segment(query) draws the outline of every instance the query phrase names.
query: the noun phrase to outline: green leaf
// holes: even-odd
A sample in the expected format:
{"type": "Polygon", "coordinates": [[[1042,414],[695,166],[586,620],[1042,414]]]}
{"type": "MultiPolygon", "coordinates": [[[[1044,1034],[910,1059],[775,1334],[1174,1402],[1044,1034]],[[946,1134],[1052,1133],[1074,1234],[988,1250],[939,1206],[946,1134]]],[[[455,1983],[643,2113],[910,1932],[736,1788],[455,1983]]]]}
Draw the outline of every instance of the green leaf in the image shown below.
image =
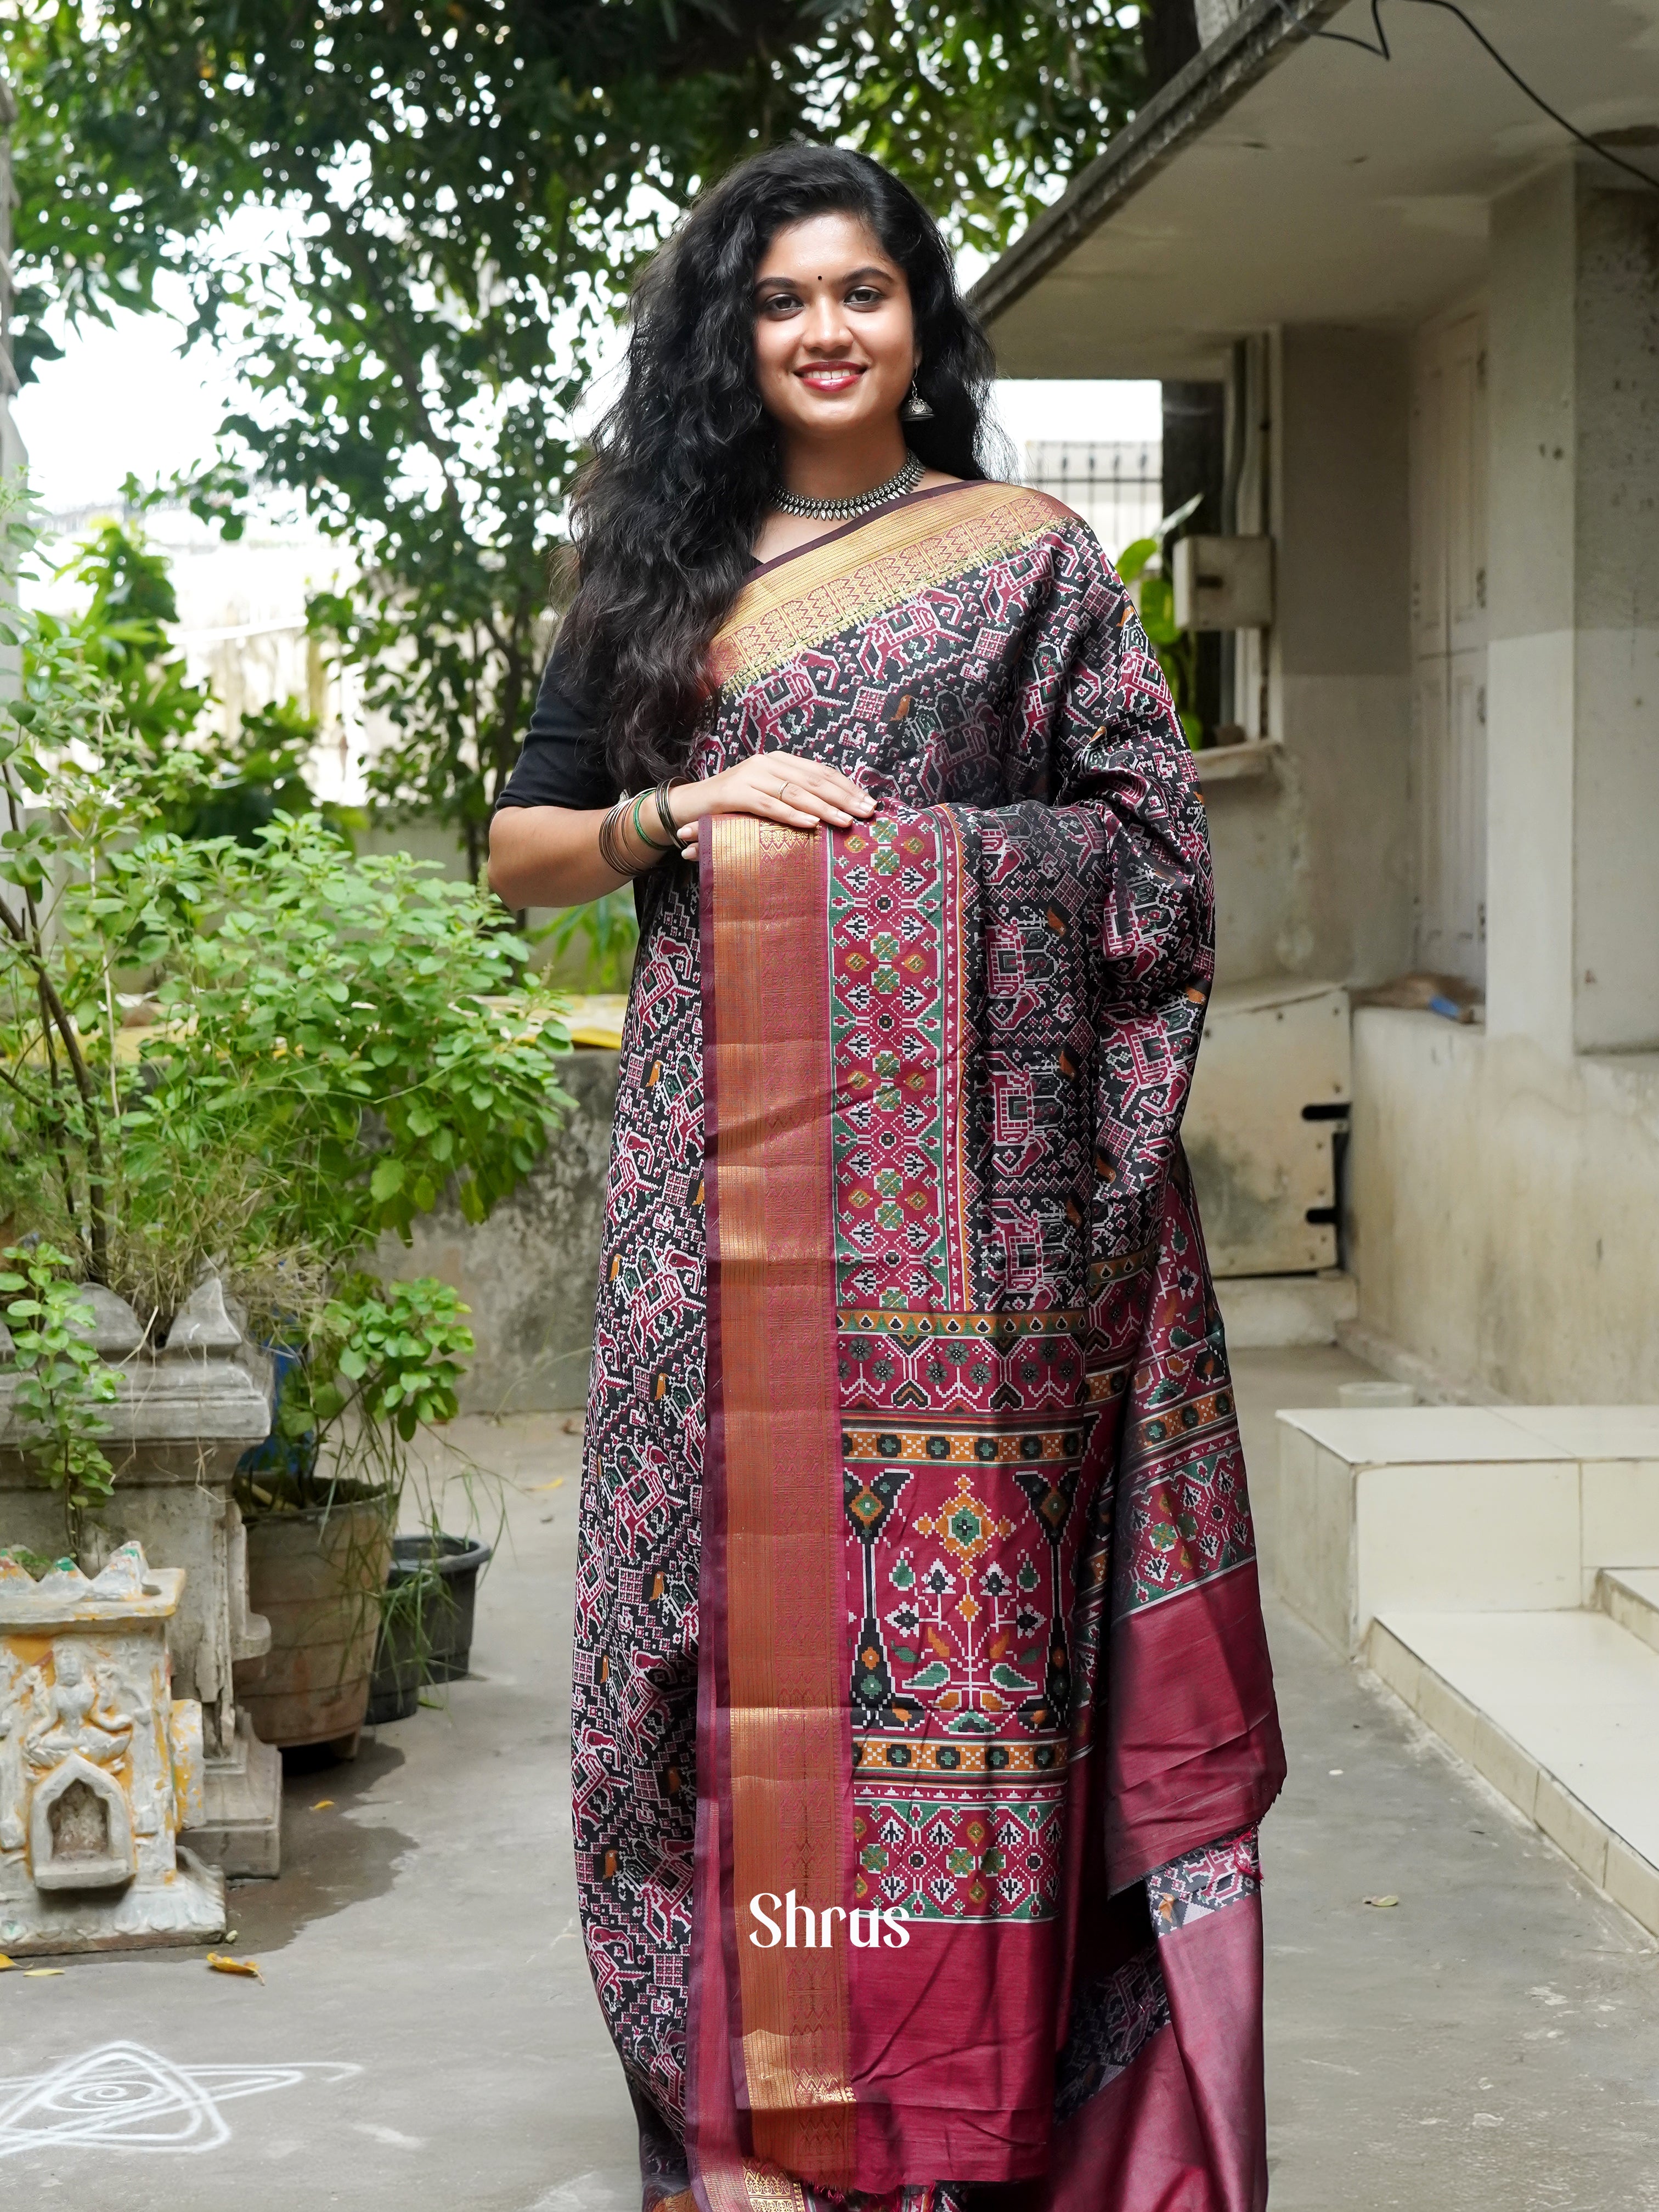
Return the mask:
{"type": "Polygon", "coordinates": [[[1142,582],[1140,595],[1140,618],[1148,639],[1156,645],[1170,644],[1182,634],[1174,618],[1173,585],[1164,577],[1148,575],[1142,582]]]}
{"type": "Polygon", "coordinates": [[[1148,564],[1158,553],[1159,541],[1156,537],[1146,537],[1133,541],[1118,555],[1115,565],[1121,578],[1127,584],[1133,584],[1139,580],[1146,572],[1148,564]]]}
{"type": "Polygon", "coordinates": [[[382,1158],[377,1162],[373,1170],[370,1185],[372,1197],[378,1202],[384,1204],[403,1189],[405,1174],[404,1164],[397,1158],[382,1158]]]}

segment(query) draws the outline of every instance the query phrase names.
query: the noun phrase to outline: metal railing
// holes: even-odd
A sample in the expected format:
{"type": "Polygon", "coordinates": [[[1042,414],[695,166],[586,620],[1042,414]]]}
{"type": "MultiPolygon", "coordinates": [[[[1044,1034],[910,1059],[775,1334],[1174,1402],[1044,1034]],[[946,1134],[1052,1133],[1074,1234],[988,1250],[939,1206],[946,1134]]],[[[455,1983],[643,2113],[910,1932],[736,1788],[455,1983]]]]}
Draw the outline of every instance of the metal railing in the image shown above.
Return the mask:
{"type": "Polygon", "coordinates": [[[1063,501],[1088,521],[1108,553],[1114,556],[1135,538],[1152,533],[1161,516],[1161,446],[1159,442],[1028,441],[1024,450],[1024,481],[1063,501]]]}

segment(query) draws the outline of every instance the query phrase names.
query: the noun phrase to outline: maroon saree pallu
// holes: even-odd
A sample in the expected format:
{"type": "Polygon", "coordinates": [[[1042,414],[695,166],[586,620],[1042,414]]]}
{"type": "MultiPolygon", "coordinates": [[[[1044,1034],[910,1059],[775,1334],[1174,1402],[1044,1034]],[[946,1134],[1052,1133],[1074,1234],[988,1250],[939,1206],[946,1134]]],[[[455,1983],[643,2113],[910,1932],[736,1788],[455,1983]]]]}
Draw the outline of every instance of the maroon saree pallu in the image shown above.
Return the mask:
{"type": "Polygon", "coordinates": [[[647,2212],[1258,2212],[1266,2201],[1258,1824],[1284,1773],[1221,1325],[1178,1133],[1212,971],[1210,872],[1200,798],[1166,690],[1122,587],[1076,518],[1038,494],[981,484],[903,502],[757,573],[718,640],[696,770],[785,746],[856,772],[879,802],[870,823],[807,836],[720,817],[706,830],[700,885],[682,884],[641,946],[624,1053],[591,1407],[572,1731],[584,1927],[602,1999],[641,2110],[647,2212]],[[656,1346],[658,1318],[684,1334],[703,1246],[705,1372],[656,1346]],[[689,1069],[700,1071],[696,1166],[650,1176],[671,1136],[694,1159],[689,1069]],[[672,1591],[695,1565],[695,1613],[672,1591]]]}

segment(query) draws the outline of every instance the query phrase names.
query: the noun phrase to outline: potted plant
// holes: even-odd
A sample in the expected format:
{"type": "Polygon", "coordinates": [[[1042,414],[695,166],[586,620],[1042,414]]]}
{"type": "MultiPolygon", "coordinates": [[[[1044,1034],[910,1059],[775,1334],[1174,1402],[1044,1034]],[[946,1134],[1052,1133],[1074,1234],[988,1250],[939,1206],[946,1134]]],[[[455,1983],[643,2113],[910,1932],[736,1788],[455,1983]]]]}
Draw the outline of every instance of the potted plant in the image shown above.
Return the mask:
{"type": "Polygon", "coordinates": [[[397,1510],[410,1479],[409,1448],[421,1430],[449,1421],[457,1412],[456,1388],[473,1345],[457,1294],[430,1278],[386,1286],[361,1273],[343,1279],[309,1328],[302,1358],[289,1359],[271,1440],[246,1460],[237,1494],[247,1520],[252,1601],[272,1624],[271,1652],[241,1694],[262,1738],[289,1747],[323,1743],[349,1757],[368,1711],[379,1644],[389,1635],[399,1644],[405,1671],[418,1684],[427,1651],[399,1576],[392,1573],[397,1510]]]}
{"type": "MultiPolygon", "coordinates": [[[[343,1634],[340,1607],[384,1587],[392,1521],[410,1473],[410,1445],[422,1425],[450,1418],[471,1340],[455,1294],[432,1279],[384,1285],[365,1272],[365,1258],[386,1229],[400,1234],[453,1183],[468,1218],[480,1220],[534,1164],[568,1103],[556,1079],[566,1034],[497,902],[401,854],[358,858],[339,830],[314,813],[278,814],[245,837],[185,838],[163,825],[202,814],[220,772],[210,750],[154,743],[137,710],[73,623],[0,608],[0,641],[22,652],[23,693],[0,709],[0,1229],[56,1284],[106,1288],[132,1306],[149,1349],[160,1346],[207,1267],[214,1269],[283,1369],[275,1452],[241,1480],[258,1609],[260,1559],[293,1560],[307,1542],[321,1582],[289,1617],[290,1651],[313,1639],[332,1649],[307,1662],[313,1686],[367,1678],[373,1621],[343,1634]]],[[[313,1740],[349,1740],[352,1705],[336,1698],[313,1740]]],[[[26,554],[34,533],[11,501],[10,540],[26,554]]],[[[82,1484],[82,1521],[96,1516],[97,1496],[82,1484]]]]}

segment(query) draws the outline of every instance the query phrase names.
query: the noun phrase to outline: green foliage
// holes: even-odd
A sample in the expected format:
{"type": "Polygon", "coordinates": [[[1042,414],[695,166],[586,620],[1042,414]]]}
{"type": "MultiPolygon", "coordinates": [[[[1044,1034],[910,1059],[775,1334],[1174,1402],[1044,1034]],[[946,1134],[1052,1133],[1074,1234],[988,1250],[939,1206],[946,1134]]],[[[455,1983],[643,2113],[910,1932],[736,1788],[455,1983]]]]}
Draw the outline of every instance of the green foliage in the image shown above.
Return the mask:
{"type": "Polygon", "coordinates": [[[128,1275],[143,1274],[139,1252],[147,1237],[177,1255],[178,1237],[167,1228],[169,1167],[180,1158],[216,1158],[236,1174],[212,1206],[196,1200],[205,1255],[214,1237],[234,1236],[246,1268],[270,1279],[264,1303],[278,1310],[285,1255],[303,1251],[332,1267],[385,1228],[404,1236],[453,1178],[465,1218],[479,1221],[533,1164],[563,1103],[553,1057],[564,1036],[537,985],[519,986],[525,946],[495,925],[500,909],[473,885],[442,881],[434,866],[401,854],[356,858],[317,817],[277,817],[246,848],[226,838],[193,842],[159,832],[106,855],[97,890],[65,899],[65,933],[87,978],[114,963],[151,976],[161,1018],[143,1033],[120,1134],[132,1202],[125,1223],[128,1275]]]}
{"type": "Polygon", "coordinates": [[[344,261],[391,242],[365,292],[419,258],[436,291],[474,305],[488,345],[491,314],[517,318],[526,279],[603,314],[698,185],[756,149],[799,134],[860,145],[942,205],[961,240],[994,251],[1097,150],[1144,90],[1138,10],[1101,0],[884,0],[855,8],[819,0],[457,0],[444,8],[360,7],[343,0],[20,0],[10,37],[9,70],[21,96],[14,137],[21,203],[15,234],[28,328],[53,298],[80,316],[148,301],[162,273],[185,274],[210,314],[235,286],[206,239],[214,224],[246,204],[302,206],[344,261]],[[396,232],[374,223],[375,210],[394,211],[396,232]]]}
{"type": "Polygon", "coordinates": [[[370,1277],[356,1273],[343,1280],[316,1316],[308,1334],[305,1358],[289,1370],[278,1415],[277,1436],[299,1448],[300,1464],[309,1473],[325,1458],[333,1481],[349,1468],[361,1468],[375,1479],[401,1483],[403,1451],[422,1427],[451,1421],[459,1411],[458,1387],[475,1346],[464,1305],[453,1288],[429,1276],[383,1286],[370,1277]]]}
{"type": "Polygon", "coordinates": [[[624,886],[583,906],[563,910],[532,935],[532,942],[547,944],[550,952],[550,975],[586,993],[615,993],[627,990],[640,935],[633,889],[624,886]]]}
{"type": "Polygon", "coordinates": [[[194,735],[212,703],[210,689],[188,680],[182,656],[170,651],[167,629],[178,622],[177,605],[165,556],[148,548],[139,531],[112,520],[102,525],[58,572],[89,590],[87,610],[64,625],[81,647],[89,669],[113,694],[116,714],[155,757],[194,735]]]}
{"type": "Polygon", "coordinates": [[[109,1498],[112,1486],[110,1465],[97,1440],[109,1431],[103,1409],[118,1395],[116,1376],[98,1356],[91,1339],[93,1310],[70,1273],[73,1262],[50,1244],[37,1241],[9,1246],[1,1253],[0,1291],[15,1367],[11,1417],[24,1455],[34,1470],[62,1498],[69,1551],[77,1550],[82,1515],[109,1498]]]}
{"type": "Polygon", "coordinates": [[[105,854],[97,884],[71,885],[62,902],[64,994],[89,1032],[100,1012],[93,992],[118,967],[149,976],[161,1018],[140,1032],[133,1065],[92,1047],[100,1079],[107,1056],[121,1104],[115,1128],[122,1152],[118,1273],[154,1304],[169,1309],[184,1278],[228,1237],[257,1275],[302,1252],[331,1267],[385,1228],[407,1232],[453,1176],[466,1217],[480,1220],[533,1164],[562,1097],[553,1078],[558,1027],[525,1002],[491,1004],[514,984],[522,953],[473,886],[440,881],[430,866],[399,854],[358,860],[315,817],[283,817],[259,832],[252,849],[225,839],[191,842],[161,831],[105,854]],[[172,1224],[179,1161],[198,1161],[191,1238],[172,1224]]]}
{"type": "Polygon", "coordinates": [[[1169,548],[1182,524],[1188,520],[1201,502],[1201,493],[1162,519],[1152,534],[1133,541],[1120,553],[1115,564],[1124,583],[1135,586],[1140,621],[1168,683],[1181,724],[1190,747],[1197,748],[1202,742],[1202,724],[1197,710],[1197,662],[1195,637],[1176,622],[1173,581],[1169,571],[1169,548]]]}
{"type": "MultiPolygon", "coordinates": [[[[331,1346],[330,1371],[343,1371],[331,1309],[366,1248],[387,1228],[403,1236],[453,1182],[469,1219],[480,1220],[533,1165],[568,1102],[555,1079],[567,1036],[495,901],[400,854],[359,860],[318,815],[278,815],[244,844],[229,836],[188,840],[160,824],[210,789],[203,763],[186,746],[155,757],[120,714],[120,696],[74,635],[26,611],[0,608],[0,641],[23,648],[26,696],[0,710],[0,878],[15,894],[0,904],[0,1216],[64,1256],[50,1263],[115,1290],[164,1323],[210,1262],[224,1273],[263,1334],[331,1346]]],[[[465,1334],[436,1285],[394,1288],[378,1322],[358,1285],[359,1346],[382,1379],[353,1401],[370,1430],[453,1407],[453,1370],[465,1334]],[[417,1338],[438,1360],[424,1395],[395,1364],[417,1338]]],[[[33,533],[12,508],[14,550],[27,556],[33,533]]]]}
{"type": "Polygon", "coordinates": [[[85,318],[149,301],[169,271],[191,288],[197,330],[238,348],[257,403],[228,425],[223,459],[198,489],[198,512],[235,520],[254,479],[300,489],[322,526],[356,546],[361,580],[315,605],[314,625],[368,672],[369,702],[392,714],[401,739],[375,770],[383,799],[435,811],[460,828],[476,873],[491,803],[515,757],[545,641],[548,568],[578,451],[568,416],[633,274],[699,186],[744,154],[799,134],[862,146],[916,185],[966,244],[998,248],[1131,112],[1143,85],[1137,9],[1113,0],[453,0],[441,8],[296,0],[20,0],[8,54],[16,89],[18,349],[25,362],[51,349],[51,314],[85,318]],[[226,219],[254,206],[283,210],[280,222],[227,234],[226,219]]]}
{"type": "MultiPolygon", "coordinates": [[[[108,718],[158,776],[171,772],[172,757],[186,751],[178,789],[159,809],[158,820],[186,836],[233,836],[246,843],[279,811],[300,813],[316,805],[304,771],[317,736],[316,724],[293,699],[242,714],[236,734],[226,739],[209,719],[215,701],[208,684],[191,683],[167,633],[179,616],[167,557],[147,544],[141,528],[130,520],[104,523],[55,573],[82,586],[88,595],[83,611],[68,620],[41,614],[25,661],[30,673],[44,640],[50,639],[78,659],[103,694],[108,718]]],[[[130,477],[124,489],[130,511],[155,502],[130,477]]]]}
{"type": "MultiPolygon", "coordinates": [[[[295,816],[313,809],[316,803],[305,773],[318,738],[318,723],[292,698],[241,714],[236,737],[203,747],[212,775],[209,787],[185,813],[171,824],[186,837],[229,836],[247,846],[280,813],[295,816]]],[[[329,819],[340,820],[344,810],[322,809],[329,819]]]]}

